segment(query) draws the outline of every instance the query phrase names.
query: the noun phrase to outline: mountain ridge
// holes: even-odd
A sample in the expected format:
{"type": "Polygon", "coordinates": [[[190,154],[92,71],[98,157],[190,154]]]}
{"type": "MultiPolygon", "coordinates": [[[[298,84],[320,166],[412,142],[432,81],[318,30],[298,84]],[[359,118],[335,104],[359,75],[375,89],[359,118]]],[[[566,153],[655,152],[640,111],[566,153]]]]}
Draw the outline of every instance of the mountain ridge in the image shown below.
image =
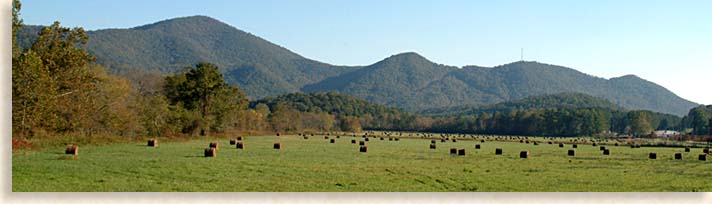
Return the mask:
{"type": "MultiPolygon", "coordinates": [[[[126,29],[101,29],[87,32],[90,38],[87,49],[103,65],[112,72],[119,73],[132,70],[159,70],[163,73],[173,73],[202,61],[212,62],[220,67],[228,82],[243,89],[250,98],[254,99],[294,92],[334,91],[358,97],[369,101],[413,111],[434,108],[452,107],[462,105],[484,105],[520,99],[531,96],[569,92],[582,93],[604,98],[629,109],[644,109],[682,115],[697,104],[683,99],[661,86],[633,75],[627,75],[606,79],[587,74],[571,68],[530,61],[519,61],[491,67],[469,65],[458,67],[435,63],[415,52],[406,52],[395,54],[369,65],[359,66],[337,66],[306,58],[285,48],[208,16],[197,15],[170,19],[126,29]]],[[[28,48],[27,43],[39,29],[31,25],[18,34],[18,43],[28,48]]]]}

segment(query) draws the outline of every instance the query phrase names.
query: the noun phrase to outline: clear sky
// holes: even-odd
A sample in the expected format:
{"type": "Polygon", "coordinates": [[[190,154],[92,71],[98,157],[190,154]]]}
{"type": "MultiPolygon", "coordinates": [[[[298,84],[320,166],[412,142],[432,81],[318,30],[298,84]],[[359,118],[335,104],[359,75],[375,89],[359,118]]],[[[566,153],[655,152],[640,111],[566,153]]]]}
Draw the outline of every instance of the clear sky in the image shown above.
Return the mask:
{"type": "Polygon", "coordinates": [[[311,59],[338,65],[368,65],[396,53],[414,51],[437,63],[458,66],[469,65],[494,66],[520,60],[520,49],[524,48],[524,59],[570,67],[591,75],[607,78],[633,74],[662,85],[682,97],[697,103],[712,104],[712,0],[670,1],[643,0],[635,1],[606,0],[588,1],[514,1],[510,0],[486,1],[466,0],[462,1],[370,0],[349,1],[269,0],[254,1],[226,0],[208,0],[192,1],[168,0],[24,0],[21,15],[26,24],[49,24],[56,20],[67,26],[80,26],[90,30],[106,28],[128,28],[176,17],[198,15],[209,16],[266,39],[311,59]]]}

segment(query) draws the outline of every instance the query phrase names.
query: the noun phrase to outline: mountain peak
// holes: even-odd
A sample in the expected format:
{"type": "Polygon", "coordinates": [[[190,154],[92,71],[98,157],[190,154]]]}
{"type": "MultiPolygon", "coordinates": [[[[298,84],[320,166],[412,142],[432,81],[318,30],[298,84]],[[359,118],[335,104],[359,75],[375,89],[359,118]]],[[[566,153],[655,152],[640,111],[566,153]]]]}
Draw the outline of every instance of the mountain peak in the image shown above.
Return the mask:
{"type": "Polygon", "coordinates": [[[392,55],[389,57],[385,59],[378,63],[390,63],[409,64],[435,64],[426,58],[415,52],[404,52],[398,54],[392,55]]]}
{"type": "Polygon", "coordinates": [[[159,27],[163,27],[179,25],[220,25],[227,26],[231,27],[231,26],[214,18],[208,16],[200,15],[195,15],[193,16],[189,16],[173,18],[160,21],[150,24],[139,26],[132,29],[136,29],[145,30],[159,27]]]}

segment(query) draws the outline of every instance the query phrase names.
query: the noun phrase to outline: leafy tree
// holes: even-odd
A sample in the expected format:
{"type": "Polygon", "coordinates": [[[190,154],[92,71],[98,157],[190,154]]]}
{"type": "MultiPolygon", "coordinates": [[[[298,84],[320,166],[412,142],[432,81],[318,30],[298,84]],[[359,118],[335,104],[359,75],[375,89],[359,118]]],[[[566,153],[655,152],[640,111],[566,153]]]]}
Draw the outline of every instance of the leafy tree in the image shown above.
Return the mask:
{"type": "Polygon", "coordinates": [[[247,100],[244,94],[237,88],[229,85],[223,80],[223,76],[215,65],[203,62],[178,74],[165,77],[164,92],[171,105],[178,107],[184,108],[188,111],[193,112],[198,115],[182,114],[186,119],[193,118],[189,119],[195,128],[198,128],[201,135],[207,135],[211,130],[215,130],[219,131],[224,130],[226,125],[235,120],[235,116],[247,106],[247,100]]]}

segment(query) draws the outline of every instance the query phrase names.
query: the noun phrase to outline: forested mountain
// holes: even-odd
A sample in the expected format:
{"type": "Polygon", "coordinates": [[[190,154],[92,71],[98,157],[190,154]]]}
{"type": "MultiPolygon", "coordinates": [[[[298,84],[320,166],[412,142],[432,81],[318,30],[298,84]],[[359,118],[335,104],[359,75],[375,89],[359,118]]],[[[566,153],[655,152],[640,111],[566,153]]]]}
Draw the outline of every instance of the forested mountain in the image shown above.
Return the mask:
{"type": "Polygon", "coordinates": [[[568,109],[591,108],[599,108],[611,110],[622,110],[623,108],[605,99],[580,93],[560,93],[558,94],[553,94],[527,97],[523,99],[516,100],[481,106],[467,106],[469,105],[446,108],[437,108],[424,110],[420,113],[434,115],[468,115],[479,114],[485,112],[506,112],[514,110],[539,109],[568,109]]]}
{"type": "MultiPolygon", "coordinates": [[[[96,57],[97,62],[115,73],[130,72],[137,69],[160,70],[165,74],[173,73],[203,61],[212,62],[220,68],[228,83],[239,86],[252,99],[295,92],[336,91],[388,106],[395,106],[409,111],[470,105],[478,106],[520,99],[533,96],[566,92],[586,94],[606,99],[621,107],[633,110],[642,109],[684,116],[696,104],[681,98],[663,87],[632,75],[609,79],[605,79],[588,75],[570,68],[534,62],[520,61],[491,68],[474,66],[454,67],[434,63],[413,52],[394,55],[372,65],[357,67],[335,66],[308,59],[258,37],[211,18],[203,16],[194,16],[172,19],[129,29],[107,29],[87,32],[90,40],[86,46],[89,53],[96,57]]],[[[26,47],[38,30],[38,26],[26,26],[18,34],[18,43],[26,47]]]]}
{"type": "Polygon", "coordinates": [[[520,99],[531,96],[561,93],[582,93],[606,99],[621,107],[634,110],[642,109],[679,115],[683,115],[696,104],[679,97],[663,87],[632,75],[615,78],[609,80],[588,75],[570,68],[534,62],[520,61],[491,68],[472,66],[457,68],[433,63],[416,53],[406,53],[388,57],[382,61],[355,71],[330,78],[316,84],[306,86],[302,91],[327,90],[334,90],[383,104],[401,107],[407,110],[421,110],[429,108],[444,108],[465,105],[479,106],[520,99]]]}
{"type": "MultiPolygon", "coordinates": [[[[98,62],[111,71],[119,73],[136,69],[159,70],[165,74],[174,73],[203,61],[214,63],[222,70],[228,83],[239,86],[252,98],[271,96],[299,91],[301,87],[350,70],[348,67],[334,66],[308,59],[270,42],[209,17],[201,16],[194,16],[172,19],[128,29],[107,29],[87,32],[90,40],[85,48],[96,58],[98,62]]],[[[36,26],[27,26],[18,34],[20,44],[26,47],[31,40],[40,28],[36,26]]]]}

